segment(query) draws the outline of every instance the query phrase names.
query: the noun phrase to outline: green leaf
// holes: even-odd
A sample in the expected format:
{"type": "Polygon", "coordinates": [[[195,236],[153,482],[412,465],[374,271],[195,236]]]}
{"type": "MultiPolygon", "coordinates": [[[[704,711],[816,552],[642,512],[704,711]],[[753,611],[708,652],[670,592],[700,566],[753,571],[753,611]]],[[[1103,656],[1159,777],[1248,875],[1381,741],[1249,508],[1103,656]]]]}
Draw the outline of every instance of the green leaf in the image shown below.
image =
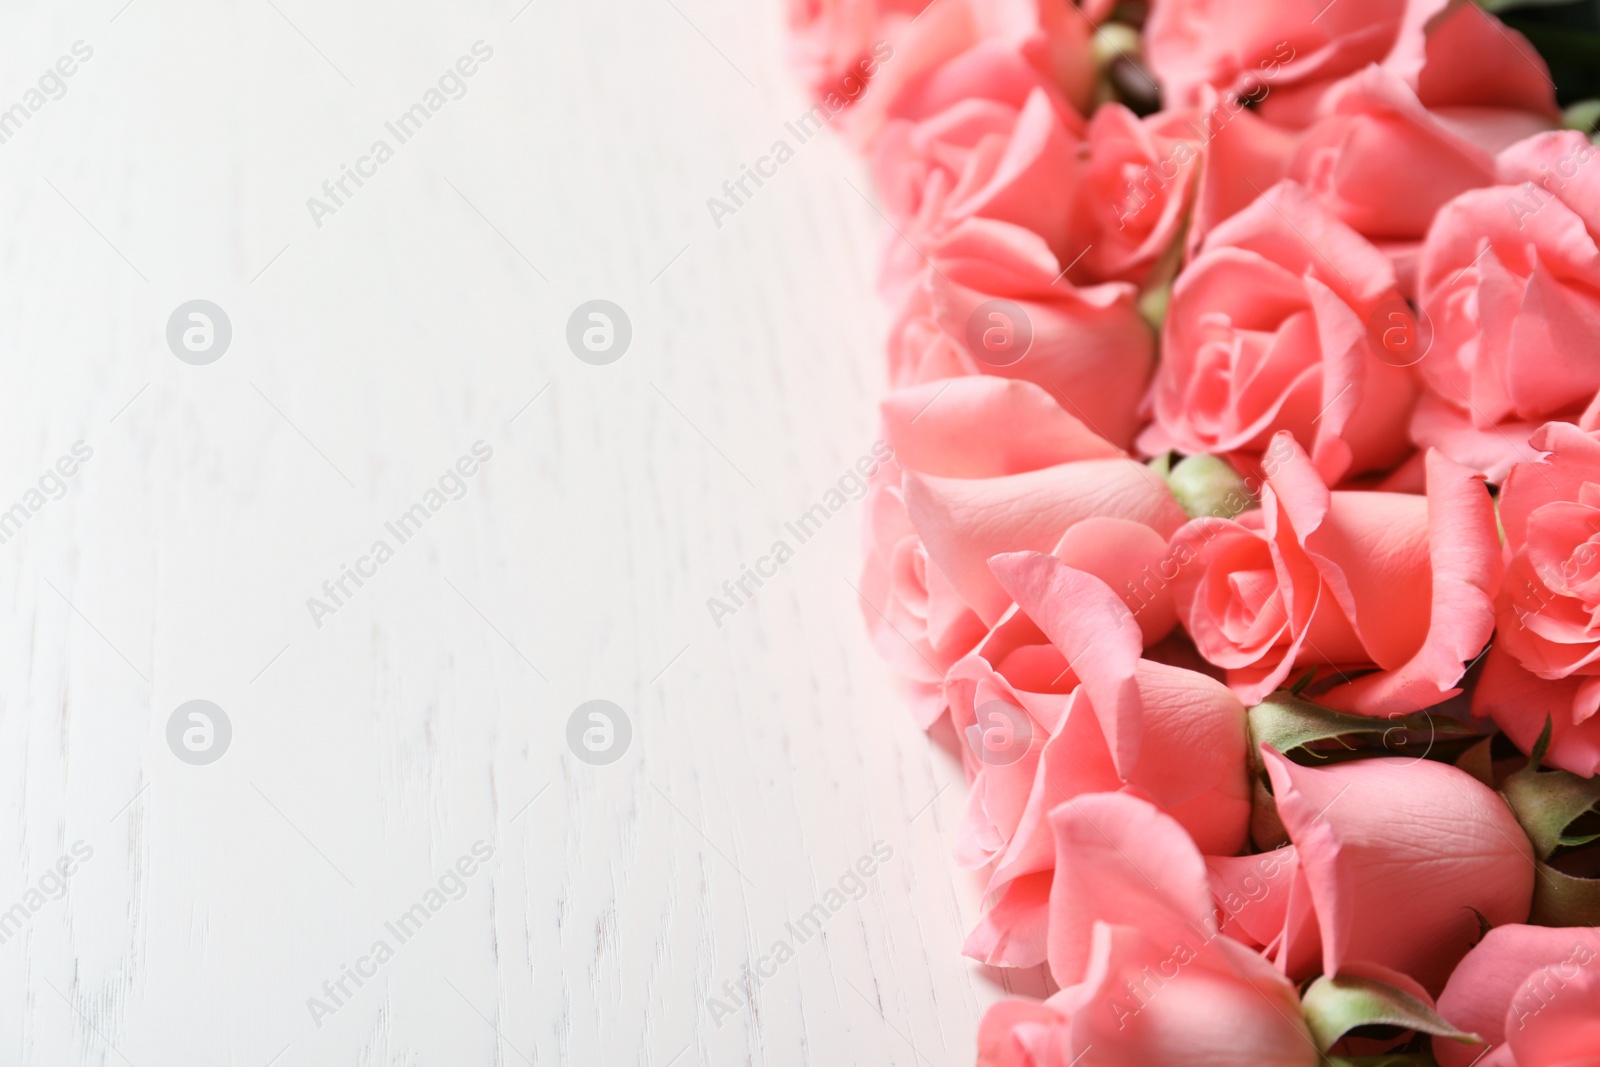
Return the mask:
{"type": "Polygon", "coordinates": [[[1258,773],[1253,776],[1253,789],[1250,831],[1251,839],[1259,850],[1268,852],[1290,843],[1290,837],[1278,811],[1275,800],[1268,788],[1264,774],[1258,773]]]}
{"type": "Polygon", "coordinates": [[[1302,996],[1302,1009],[1319,1050],[1325,1053],[1349,1032],[1363,1026],[1388,1025],[1450,1039],[1466,1044],[1482,1044],[1481,1037],[1458,1030],[1425,1002],[1397,987],[1369,978],[1348,975],[1336,977],[1323,976],[1313,981],[1302,996]]]}
{"type": "Polygon", "coordinates": [[[1535,925],[1555,927],[1600,926],[1600,880],[1581,878],[1567,874],[1541,862],[1538,867],[1532,911],[1529,922],[1535,925]]]}

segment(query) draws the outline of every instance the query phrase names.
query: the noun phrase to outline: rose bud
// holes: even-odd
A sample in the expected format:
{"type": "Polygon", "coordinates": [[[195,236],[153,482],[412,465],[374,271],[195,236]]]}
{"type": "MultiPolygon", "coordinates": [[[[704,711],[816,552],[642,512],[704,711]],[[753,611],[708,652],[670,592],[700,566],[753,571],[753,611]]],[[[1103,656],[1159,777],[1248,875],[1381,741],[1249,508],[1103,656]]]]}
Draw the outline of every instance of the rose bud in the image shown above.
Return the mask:
{"type": "Polygon", "coordinates": [[[1510,108],[1449,108],[1430,111],[1397,74],[1374,67],[1350,77],[1328,93],[1323,113],[1299,144],[1288,176],[1304,184],[1319,203],[1380,248],[1394,261],[1404,295],[1414,294],[1420,246],[1441,206],[1462,192],[1496,183],[1496,154],[1518,140],[1554,127],[1549,110],[1527,111],[1510,108]]]}
{"type": "MultiPolygon", "coordinates": [[[[1318,768],[1300,766],[1263,746],[1278,813],[1295,849],[1287,895],[1260,907],[1283,917],[1280,936],[1267,945],[1270,955],[1292,978],[1305,979],[1320,972],[1337,976],[1350,965],[1372,965],[1400,972],[1435,994],[1479,936],[1479,920],[1494,925],[1526,921],[1532,903],[1535,873],[1533,848],[1504,799],[1466,772],[1436,761],[1393,758],[1364,759],[1318,768]]],[[[1240,922],[1260,930],[1260,915],[1240,922]]]]}

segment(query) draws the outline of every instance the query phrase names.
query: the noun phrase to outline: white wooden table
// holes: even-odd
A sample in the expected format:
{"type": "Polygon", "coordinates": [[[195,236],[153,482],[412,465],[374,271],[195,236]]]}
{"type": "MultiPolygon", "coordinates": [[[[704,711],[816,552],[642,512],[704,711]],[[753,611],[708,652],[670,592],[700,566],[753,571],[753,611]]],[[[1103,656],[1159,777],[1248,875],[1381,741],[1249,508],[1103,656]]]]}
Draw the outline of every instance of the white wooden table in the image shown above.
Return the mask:
{"type": "Polygon", "coordinates": [[[705,204],[806,107],[782,62],[780,0],[632,0],[611,4],[390,0],[14,0],[0,11],[0,109],[21,103],[0,150],[0,513],[14,507],[0,566],[0,1064],[266,1067],[317,1064],[957,1065],[970,1062],[976,1021],[1002,981],[958,954],[978,907],[976,882],[948,860],[964,790],[955,761],[925,742],[864,636],[854,599],[860,507],[851,502],[719,628],[705,606],[866,452],[875,438],[883,321],[870,289],[881,229],[861,166],[832,138],[814,138],[720,228],[705,204]],[[633,341],[607,366],[579,361],[564,341],[572,310],[597,297],[626,309],[633,341]],[[590,766],[568,748],[568,716],[591,698],[624,708],[633,739],[615,763],[590,766]],[[195,299],[214,301],[232,325],[229,348],[206,366],[179,360],[167,341],[168,316],[195,299]],[[214,701],[233,731],[219,760],[187,763],[168,745],[168,719],[188,700],[214,701]],[[493,454],[403,543],[388,530],[479,442],[493,454]],[[878,843],[891,853],[804,943],[787,932],[878,843]],[[430,113],[427,92],[480,41],[493,53],[447,89],[430,113]],[[329,212],[306,206],[348,167],[369,175],[329,212]],[[369,575],[312,616],[347,566],[369,575]],[[423,103],[403,144],[385,125],[423,103]]]}

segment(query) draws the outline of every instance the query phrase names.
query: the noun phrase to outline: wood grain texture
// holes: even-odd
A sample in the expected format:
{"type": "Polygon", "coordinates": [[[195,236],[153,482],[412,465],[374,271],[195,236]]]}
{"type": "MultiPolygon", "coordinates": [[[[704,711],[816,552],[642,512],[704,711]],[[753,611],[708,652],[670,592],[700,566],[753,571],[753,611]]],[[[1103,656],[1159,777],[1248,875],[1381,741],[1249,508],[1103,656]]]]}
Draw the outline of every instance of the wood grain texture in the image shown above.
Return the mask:
{"type": "Polygon", "coordinates": [[[262,0],[20,0],[0,12],[0,109],[18,101],[79,40],[94,54],[0,149],[1,512],[81,439],[94,456],[0,548],[0,911],[22,900],[78,841],[94,852],[0,947],[0,1064],[271,1065],[328,1064],[952,1065],[970,1062],[977,1018],[1000,986],[958,954],[977,911],[976,884],[952,868],[948,849],[965,792],[956,763],[924,741],[864,635],[855,604],[859,506],[838,513],[735,615],[714,626],[705,600],[757,558],[873,444],[883,322],[871,288],[881,229],[861,166],[832,138],[814,138],[720,228],[704,203],[805,109],[782,63],[779,2],[632,0],[615,4],[262,0]],[[494,457],[320,628],[305,606],[479,440],[494,457]],[[494,56],[319,228],[305,205],[481,39],[494,56]],[[894,856],[769,978],[748,980],[750,968],[878,841],[894,856]],[[595,296],[623,305],[635,330],[628,354],[605,368],[580,363],[563,341],[571,310],[595,296]],[[616,764],[589,767],[567,749],[567,716],[591,698],[615,700],[632,718],[633,745],[616,764]],[[163,336],[174,307],[213,299],[232,319],[232,347],[209,367],[180,363],[163,336]],[[168,716],[196,697],[224,707],[235,735],[219,763],[190,767],[167,749],[168,716]],[[480,840],[495,855],[403,945],[386,931],[480,840]],[[395,952],[328,1017],[315,1020],[306,1002],[384,938],[395,952]],[[709,1002],[731,981],[751,1002],[727,1017],[709,1002]]]}

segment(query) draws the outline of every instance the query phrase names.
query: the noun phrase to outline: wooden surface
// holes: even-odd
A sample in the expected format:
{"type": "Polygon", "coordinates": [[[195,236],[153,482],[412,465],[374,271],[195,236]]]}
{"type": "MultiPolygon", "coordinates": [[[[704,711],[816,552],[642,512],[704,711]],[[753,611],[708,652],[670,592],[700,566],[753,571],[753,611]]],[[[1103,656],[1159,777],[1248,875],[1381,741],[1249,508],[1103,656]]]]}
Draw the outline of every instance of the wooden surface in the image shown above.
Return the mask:
{"type": "Polygon", "coordinates": [[[94,53],[1,147],[0,511],[22,502],[26,521],[0,548],[0,910],[24,907],[0,949],[0,1064],[290,1067],[294,1064],[963,1065],[998,980],[958,955],[978,890],[948,859],[964,793],[956,762],[924,741],[864,635],[854,601],[860,507],[851,501],[737,612],[714,625],[706,605],[873,445],[883,320],[870,289],[883,223],[863,197],[865,172],[831,136],[812,139],[719,228],[705,201],[771,147],[805,106],[782,62],[779,0],[629,0],[616,4],[258,0],[17,0],[0,11],[0,109],[17,102],[80,40],[94,53]],[[567,350],[568,315],[594,297],[625,308],[634,340],[618,362],[592,367],[567,350]],[[625,708],[633,741],[616,763],[591,767],[567,747],[568,716],[591,698],[625,708]],[[216,702],[233,726],[229,748],[209,766],[181,762],[166,740],[173,710],[195,698],[216,702]],[[174,308],[211,299],[232,321],[231,347],[205,367],[176,359],[165,335],[174,308]],[[404,545],[385,531],[480,440],[493,457],[404,545]],[[480,40],[494,52],[406,144],[384,131],[480,40]],[[893,854],[803,944],[786,934],[878,842],[893,854]],[[317,626],[306,603],[382,538],[395,554],[317,626]],[[395,153],[335,211],[314,221],[306,202],[385,137],[395,153]],[[477,842],[494,853],[402,943],[386,927],[428,896],[477,842]],[[27,491],[80,440],[93,456],[34,512],[27,491]],[[349,965],[374,972],[327,1014],[313,1009],[349,965]],[[746,977],[779,940],[795,941],[793,958],[746,977]],[[381,939],[393,958],[360,965],[381,939]]]}

